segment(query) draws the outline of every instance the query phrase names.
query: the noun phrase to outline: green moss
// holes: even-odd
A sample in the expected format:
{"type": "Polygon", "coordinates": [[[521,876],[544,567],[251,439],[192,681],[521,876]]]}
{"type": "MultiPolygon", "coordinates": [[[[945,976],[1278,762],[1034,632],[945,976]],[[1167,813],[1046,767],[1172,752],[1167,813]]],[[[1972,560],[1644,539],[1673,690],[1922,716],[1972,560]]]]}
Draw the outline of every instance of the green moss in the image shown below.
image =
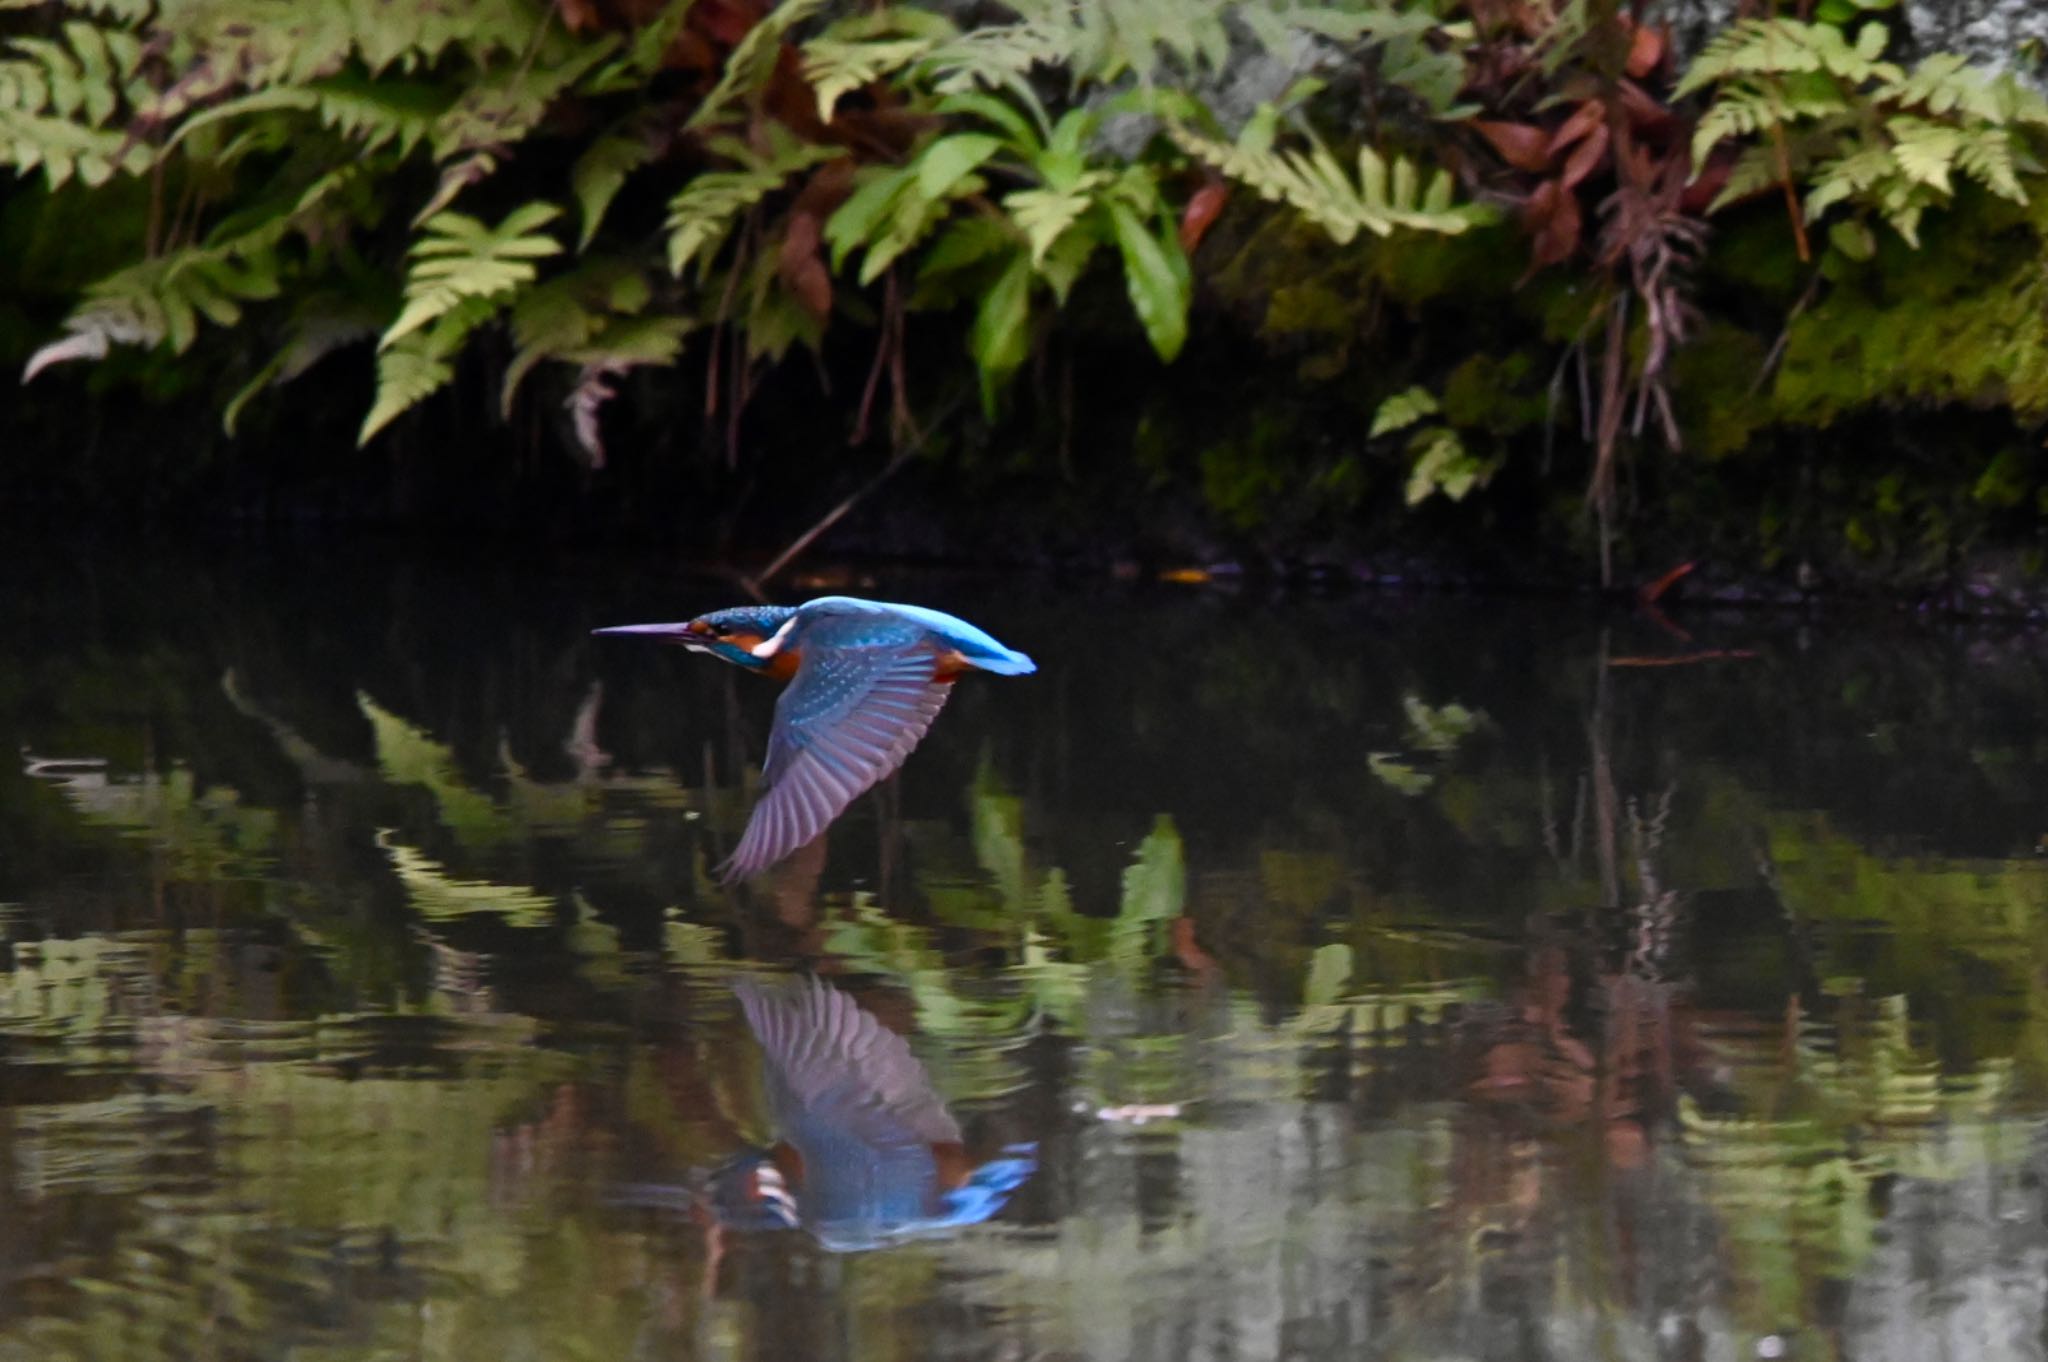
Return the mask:
{"type": "Polygon", "coordinates": [[[1841,268],[1821,299],[1791,323],[1785,353],[1771,393],[1774,417],[1803,424],[1826,425],[1852,410],[1909,403],[1957,403],[1981,407],[2009,405],[2026,419],[2048,415],[2048,277],[2042,268],[2048,247],[2039,226],[2009,205],[1975,194],[1956,212],[1932,221],[1919,252],[1887,237],[1870,263],[1841,268]]]}
{"type": "Polygon", "coordinates": [[[1672,380],[1676,413],[1687,441],[1687,450],[1709,459],[1722,459],[1748,448],[1771,415],[1768,405],[1756,390],[1768,351],[1764,341],[1749,331],[1724,321],[1710,321],[1672,360],[1672,380]]]}
{"type": "Polygon", "coordinates": [[[1443,414],[1453,426],[1467,430],[1481,430],[1503,436],[1523,432],[1544,422],[1549,405],[1544,383],[1547,378],[1528,351],[1513,351],[1502,357],[1478,352],[1456,366],[1445,381],[1441,398],[1443,414]]]}

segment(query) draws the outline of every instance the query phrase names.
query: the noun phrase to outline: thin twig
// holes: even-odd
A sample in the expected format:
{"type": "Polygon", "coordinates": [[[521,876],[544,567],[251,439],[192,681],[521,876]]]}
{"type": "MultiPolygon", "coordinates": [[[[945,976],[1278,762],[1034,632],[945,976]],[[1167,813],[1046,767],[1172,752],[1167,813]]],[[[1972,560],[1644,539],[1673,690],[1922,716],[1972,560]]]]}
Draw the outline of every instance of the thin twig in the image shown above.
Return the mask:
{"type": "Polygon", "coordinates": [[[1754,397],[1776,367],[1789,343],[1791,329],[1798,318],[1813,302],[1822,278],[1822,271],[1817,267],[1812,273],[1804,291],[1789,311],[1781,330],[1767,354],[1746,395],[1754,397]]]}
{"type": "MultiPolygon", "coordinates": [[[[920,437],[900,447],[884,468],[836,505],[791,543],[761,572],[742,579],[742,584],[750,591],[757,593],[823,534],[882,485],[923,448],[925,441],[920,437]]],[[[938,423],[942,424],[961,403],[957,398],[941,415],[938,423]]]]}

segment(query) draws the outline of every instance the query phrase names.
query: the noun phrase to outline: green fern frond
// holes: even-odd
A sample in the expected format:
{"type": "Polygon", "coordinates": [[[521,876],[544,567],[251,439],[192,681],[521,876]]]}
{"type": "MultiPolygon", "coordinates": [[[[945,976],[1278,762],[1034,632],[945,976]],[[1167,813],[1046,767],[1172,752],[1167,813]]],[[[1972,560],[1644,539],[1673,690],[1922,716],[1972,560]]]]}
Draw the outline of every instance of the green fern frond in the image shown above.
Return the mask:
{"type": "Polygon", "coordinates": [[[737,219],[779,189],[795,174],[843,154],[837,148],[798,141],[771,123],[769,148],[765,156],[737,139],[718,139],[712,149],[742,163],[742,169],[699,173],[670,202],[668,220],[668,260],[671,273],[680,277],[694,265],[701,271],[716,254],[737,219]]]}
{"type": "Polygon", "coordinates": [[[316,99],[315,108],[323,125],[350,140],[362,152],[372,152],[390,144],[403,157],[428,137],[449,112],[450,102],[444,84],[420,80],[372,79],[346,72],[315,82],[308,87],[316,99]]]}
{"type": "Polygon", "coordinates": [[[653,161],[656,154],[655,145],[645,133],[630,129],[601,136],[580,155],[571,170],[571,186],[582,213],[582,223],[577,250],[586,250],[594,238],[612,201],[632,173],[653,161]]]}
{"type": "Polygon", "coordinates": [[[1059,188],[1036,188],[1013,191],[1002,198],[1003,206],[1016,225],[1025,234],[1034,266],[1041,265],[1052,246],[1093,205],[1095,191],[1107,183],[1110,177],[1102,171],[1090,171],[1059,188]]]}
{"type": "Polygon", "coordinates": [[[1955,165],[1991,192],[2016,203],[2027,203],[2027,193],[2020,184],[2010,134],[2002,129],[1993,129],[1980,132],[1966,139],[1956,152],[1955,165]]]}
{"type": "Polygon", "coordinates": [[[685,28],[694,0],[666,0],[660,12],[642,21],[634,31],[625,47],[613,60],[594,71],[586,87],[591,94],[622,94],[644,89],[647,83],[660,72],[670,50],[685,28]]]}
{"type": "Polygon", "coordinates": [[[1411,507],[1438,493],[1454,502],[1460,501],[1476,488],[1484,487],[1501,465],[1500,457],[1483,458],[1470,452],[1456,431],[1446,426],[1432,425],[1419,430],[1410,442],[1411,451],[1416,455],[1405,489],[1405,501],[1411,507]]]}
{"type": "Polygon", "coordinates": [[[152,102],[155,93],[141,74],[144,46],[133,33],[74,19],[62,25],[63,41],[25,36],[12,39],[7,57],[0,60],[0,163],[27,174],[40,168],[53,189],[75,176],[88,185],[100,185],[120,171],[141,171],[151,162],[150,150],[127,135],[124,116],[152,102]]]}
{"type": "Polygon", "coordinates": [[[1961,114],[1995,124],[2006,121],[2007,107],[1990,73],[1971,65],[1966,57],[1952,53],[1934,53],[1919,62],[1911,73],[1886,83],[1873,93],[1875,98],[1902,107],[1918,107],[1934,115],[1961,114]]]}
{"type": "Polygon", "coordinates": [[[1852,149],[1832,159],[1823,161],[1814,168],[1810,187],[1804,202],[1804,211],[1809,220],[1817,220],[1829,207],[1865,194],[1896,173],[1896,165],[1889,148],[1880,144],[1852,145],[1852,149]]]}
{"type": "Polygon", "coordinates": [[[52,365],[73,360],[105,358],[113,345],[151,346],[165,342],[181,354],[195,341],[201,319],[229,326],[240,320],[242,304],[278,296],[280,265],[276,247],[291,225],[291,219],[280,215],[255,230],[173,252],[125,268],[91,286],[84,301],[65,322],[66,336],[37,350],[24,369],[24,384],[52,365]]]}
{"type": "Polygon", "coordinates": [[[1952,191],[1949,173],[1965,140],[1962,132],[1951,126],[1905,115],[1895,115],[1887,121],[1886,129],[1893,140],[1892,156],[1900,172],[1906,177],[1946,195],[1952,191]]]}
{"type": "Polygon", "coordinates": [[[789,32],[823,8],[826,0],[784,0],[755,23],[727,57],[720,79],[689,119],[688,126],[696,129],[731,115],[738,103],[760,89],[774,70],[782,45],[789,32]]]}
{"type": "Polygon", "coordinates": [[[1065,29],[1051,23],[1026,22],[974,28],[932,50],[915,68],[915,78],[941,96],[955,96],[980,91],[1002,90],[1034,112],[1041,126],[1050,123],[1028,78],[1036,68],[1061,65],[1070,49],[1065,29]]]}
{"type": "Polygon", "coordinates": [[[897,73],[914,64],[940,44],[960,36],[958,28],[942,15],[904,6],[886,6],[878,10],[841,19],[802,46],[804,74],[815,89],[820,119],[830,123],[839,100],[846,94],[897,73]]]}
{"type": "Polygon", "coordinates": [[[475,149],[497,149],[519,141],[538,126],[559,97],[612,51],[612,44],[587,42],[549,55],[549,60],[508,65],[471,83],[457,102],[437,120],[432,136],[436,158],[446,160],[475,149]]]}
{"type": "Polygon", "coordinates": [[[1861,29],[1853,46],[1836,25],[1784,19],[1749,20],[1731,26],[1702,48],[1675,89],[1674,97],[1683,97],[1716,82],[1742,76],[1779,76],[1800,73],[1824,73],[1855,85],[1874,80],[1893,82],[1904,79],[1902,70],[1894,64],[1880,60],[1887,38],[1883,25],[1871,21],[1861,29]]]}
{"type": "Polygon", "coordinates": [[[516,354],[503,379],[500,407],[508,417],[519,388],[535,366],[548,360],[584,366],[601,364],[615,369],[672,362],[695,321],[683,316],[642,316],[654,295],[646,277],[630,264],[614,260],[591,264],[525,292],[514,305],[510,316],[516,354]]]}
{"type": "Polygon", "coordinates": [[[1308,152],[1262,149],[1263,127],[1257,119],[1235,146],[1204,137],[1179,124],[1169,124],[1168,134],[1184,151],[1252,189],[1269,201],[1285,202],[1322,227],[1339,244],[1349,243],[1361,229],[1383,237],[1400,228],[1458,235],[1483,217],[1474,205],[1453,205],[1453,180],[1448,170],[1438,170],[1424,190],[1415,164],[1401,157],[1385,158],[1368,146],[1359,147],[1357,179],[1352,178],[1324,145],[1312,139],[1308,152]]]}
{"type": "Polygon", "coordinates": [[[1729,177],[1708,208],[1713,213],[1728,204],[1740,201],[1775,184],[1780,179],[1774,149],[1764,146],[1754,146],[1745,149],[1730,168],[1729,177]]]}
{"type": "Polygon", "coordinates": [[[454,359],[472,332],[496,313],[500,302],[490,297],[464,297],[424,327],[379,350],[377,389],[373,404],[359,432],[358,445],[366,443],[394,419],[453,380],[454,359]]]}
{"type": "Polygon", "coordinates": [[[950,212],[953,201],[982,193],[988,182],[976,171],[1003,147],[1001,140],[989,134],[958,133],[928,142],[911,162],[900,167],[868,171],[857,189],[826,222],[823,236],[831,247],[835,270],[857,251],[863,256],[858,278],[863,285],[873,282],[896,260],[930,234],[950,212]]]}
{"type": "Polygon", "coordinates": [[[405,288],[406,305],[379,343],[386,350],[429,323],[456,310],[466,300],[484,300],[494,305],[538,276],[534,262],[561,252],[561,243],[541,230],[562,211],[552,203],[534,202],[513,210],[495,229],[466,214],[444,211],[426,221],[423,235],[411,248],[412,263],[405,288]]]}
{"type": "Polygon", "coordinates": [[[1416,385],[1383,400],[1376,410],[1368,432],[1368,438],[1376,438],[1385,434],[1409,428],[1425,417],[1435,414],[1441,409],[1434,395],[1425,387],[1416,385]]]}
{"type": "Polygon", "coordinates": [[[241,414],[254,399],[267,388],[289,382],[338,349],[374,339],[380,332],[386,315],[375,295],[353,290],[313,294],[296,307],[289,340],[230,400],[223,411],[222,422],[226,435],[236,435],[241,414]]]}

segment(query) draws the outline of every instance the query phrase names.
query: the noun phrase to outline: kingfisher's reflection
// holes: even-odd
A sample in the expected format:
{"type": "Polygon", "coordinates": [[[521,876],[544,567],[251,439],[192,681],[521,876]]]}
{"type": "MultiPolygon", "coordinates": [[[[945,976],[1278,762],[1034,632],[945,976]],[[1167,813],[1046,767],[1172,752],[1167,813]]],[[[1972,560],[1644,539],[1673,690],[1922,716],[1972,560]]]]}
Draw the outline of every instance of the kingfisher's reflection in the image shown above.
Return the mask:
{"type": "Polygon", "coordinates": [[[711,1176],[706,1208],[728,1228],[803,1228],[829,1251],[858,1251],[980,1223],[994,1216],[1036,1169],[1034,1145],[1009,1145],[979,1164],[971,1162],[958,1124],[905,1041],[827,982],[812,978],[777,982],[739,981],[733,986],[762,1057],[776,1144],[730,1160],[711,1176]]]}

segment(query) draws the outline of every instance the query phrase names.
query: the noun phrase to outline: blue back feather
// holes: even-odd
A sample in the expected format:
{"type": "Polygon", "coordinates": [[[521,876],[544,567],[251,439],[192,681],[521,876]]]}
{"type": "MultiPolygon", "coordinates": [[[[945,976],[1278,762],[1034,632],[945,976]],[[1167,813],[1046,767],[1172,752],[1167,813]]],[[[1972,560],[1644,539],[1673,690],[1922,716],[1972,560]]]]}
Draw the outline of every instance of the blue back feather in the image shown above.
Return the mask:
{"type": "Polygon", "coordinates": [[[1036,672],[1035,662],[1026,654],[1007,647],[983,630],[955,616],[924,607],[841,596],[819,597],[798,608],[799,616],[876,614],[909,621],[927,630],[982,669],[1001,675],[1021,675],[1036,672]]]}

